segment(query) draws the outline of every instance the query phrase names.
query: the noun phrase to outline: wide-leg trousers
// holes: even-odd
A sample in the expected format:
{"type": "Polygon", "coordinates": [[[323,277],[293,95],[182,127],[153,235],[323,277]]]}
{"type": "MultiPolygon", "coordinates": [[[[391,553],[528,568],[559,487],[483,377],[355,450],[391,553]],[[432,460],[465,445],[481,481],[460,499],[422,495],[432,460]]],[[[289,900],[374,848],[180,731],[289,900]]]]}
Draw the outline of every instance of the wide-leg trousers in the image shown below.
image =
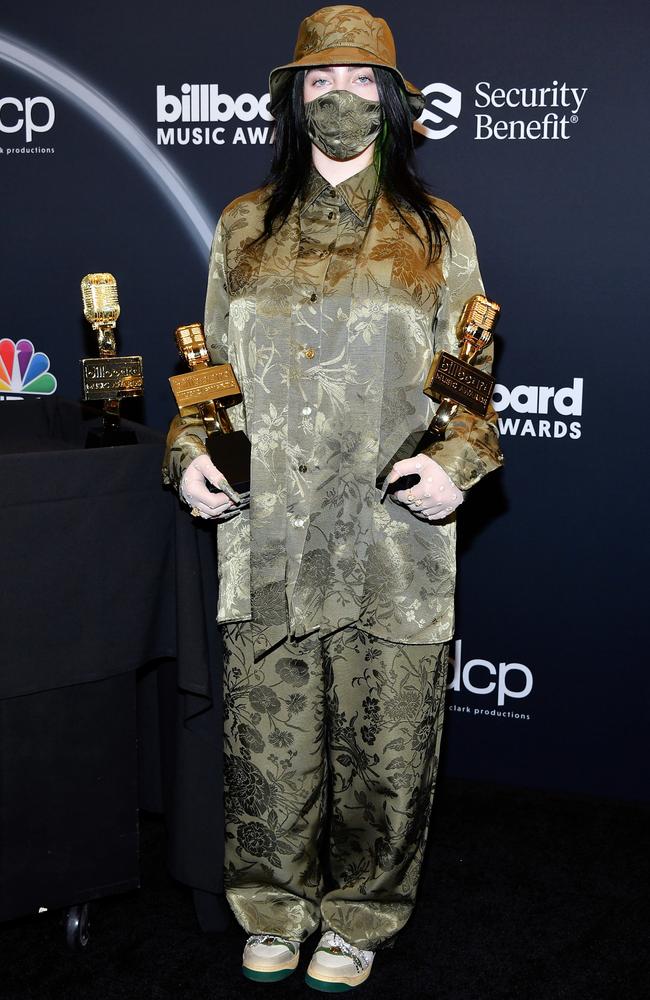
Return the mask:
{"type": "Polygon", "coordinates": [[[225,888],[228,902],[239,923],[249,933],[275,933],[303,941],[317,928],[334,930],[359,948],[376,950],[390,945],[413,911],[423,858],[439,756],[447,675],[447,645],[393,643],[372,636],[351,625],[320,639],[317,632],[299,639],[289,638],[254,663],[249,621],[221,626],[224,649],[225,888]]]}

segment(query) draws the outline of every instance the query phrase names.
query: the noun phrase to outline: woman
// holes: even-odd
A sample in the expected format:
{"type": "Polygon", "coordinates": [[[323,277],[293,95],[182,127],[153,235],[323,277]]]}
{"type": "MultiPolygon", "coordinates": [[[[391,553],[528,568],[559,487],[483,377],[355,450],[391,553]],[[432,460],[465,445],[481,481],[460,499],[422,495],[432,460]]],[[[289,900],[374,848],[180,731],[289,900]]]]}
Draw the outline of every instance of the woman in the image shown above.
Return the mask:
{"type": "MultiPolygon", "coordinates": [[[[224,645],[226,819],[226,894],[236,918],[248,933],[242,968],[250,978],[269,980],[289,975],[298,963],[300,943],[320,926],[324,933],[307,969],[307,983],[323,991],[356,987],[368,978],[376,950],[390,946],[412,912],[426,839],[442,728],[448,642],[452,634],[455,561],[455,511],[467,489],[501,463],[493,410],[483,420],[460,408],[444,439],[424,454],[393,464],[387,481],[414,474],[418,484],[383,498],[375,479],[410,433],[427,428],[436,406],[421,392],[434,350],[459,351],[455,327],[466,299],[483,290],[471,231],[456,208],[428,194],[412,169],[414,124],[425,98],[398,70],[389,26],[357,6],[324,7],[301,23],[294,60],[270,75],[271,108],[277,121],[274,160],[267,185],[230,203],[219,220],[212,249],[205,321],[207,344],[214,363],[231,362],[242,386],[243,402],[230,411],[234,427],[246,429],[252,443],[250,510],[242,503],[207,457],[199,422],[177,417],[170,429],[165,473],[195,514],[218,521],[219,619],[224,645]]],[[[492,352],[485,350],[480,365],[489,369],[492,352]]]]}

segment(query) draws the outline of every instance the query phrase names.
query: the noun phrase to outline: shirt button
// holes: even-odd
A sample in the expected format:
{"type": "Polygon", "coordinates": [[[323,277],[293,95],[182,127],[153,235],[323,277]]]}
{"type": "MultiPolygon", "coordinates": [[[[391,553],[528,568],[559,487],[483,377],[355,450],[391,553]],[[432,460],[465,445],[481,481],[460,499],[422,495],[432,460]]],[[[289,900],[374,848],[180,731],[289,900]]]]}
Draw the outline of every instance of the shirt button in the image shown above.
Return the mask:
{"type": "Polygon", "coordinates": [[[327,194],[332,197],[336,195],[336,193],[334,189],[330,187],[330,188],[327,189],[327,194]]]}
{"type": "Polygon", "coordinates": [[[307,472],[307,466],[304,464],[300,464],[298,468],[299,472],[303,474],[307,472]]]}
{"type": "Polygon", "coordinates": [[[317,299],[317,295],[316,293],[312,293],[310,297],[311,302],[315,302],[317,299]]]}
{"type": "Polygon", "coordinates": [[[296,528],[301,528],[303,527],[305,522],[303,517],[297,517],[293,519],[293,523],[296,528]]]}
{"type": "Polygon", "coordinates": [[[311,406],[307,405],[302,408],[302,414],[306,416],[310,415],[312,411],[312,410],[311,406]]]}
{"type": "Polygon", "coordinates": [[[309,359],[313,359],[315,355],[315,350],[311,347],[309,347],[304,350],[305,357],[309,359]]]}

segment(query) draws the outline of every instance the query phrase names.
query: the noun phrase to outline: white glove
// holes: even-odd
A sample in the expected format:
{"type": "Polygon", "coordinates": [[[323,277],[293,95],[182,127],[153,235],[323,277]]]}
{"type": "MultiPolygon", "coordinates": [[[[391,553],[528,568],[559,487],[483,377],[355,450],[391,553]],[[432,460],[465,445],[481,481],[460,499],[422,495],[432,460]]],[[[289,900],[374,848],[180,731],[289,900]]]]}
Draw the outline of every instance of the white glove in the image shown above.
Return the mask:
{"type": "Polygon", "coordinates": [[[392,500],[405,506],[418,518],[430,521],[442,520],[451,514],[463,501],[463,494],[454,484],[442,467],[428,455],[420,454],[413,457],[395,462],[384,484],[384,489],[402,477],[415,474],[420,476],[419,482],[408,489],[400,489],[389,495],[392,500]]]}
{"type": "Polygon", "coordinates": [[[238,512],[238,495],[228,483],[225,477],[212,462],[208,454],[197,456],[189,465],[182,476],[179,489],[180,496],[194,511],[198,511],[201,517],[222,520],[226,520],[238,512]],[[219,492],[211,492],[205,482],[206,478],[213,485],[221,490],[219,492]]]}

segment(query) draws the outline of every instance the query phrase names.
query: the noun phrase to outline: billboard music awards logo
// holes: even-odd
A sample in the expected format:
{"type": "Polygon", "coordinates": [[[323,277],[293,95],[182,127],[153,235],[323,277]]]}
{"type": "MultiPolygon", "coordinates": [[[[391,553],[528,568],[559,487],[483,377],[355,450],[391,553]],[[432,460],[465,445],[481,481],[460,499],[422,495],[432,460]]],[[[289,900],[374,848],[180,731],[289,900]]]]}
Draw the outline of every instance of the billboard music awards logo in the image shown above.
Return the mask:
{"type": "Polygon", "coordinates": [[[22,97],[8,96],[0,97],[0,154],[7,156],[42,154],[54,154],[54,146],[41,146],[39,140],[43,134],[51,131],[55,122],[55,108],[51,99],[42,95],[33,97],[22,97]],[[16,144],[3,145],[7,142],[16,144]]]}
{"type": "Polygon", "coordinates": [[[524,721],[530,721],[531,716],[521,704],[533,691],[533,672],[527,665],[517,662],[500,662],[496,664],[484,659],[477,658],[468,660],[463,664],[462,657],[462,639],[454,641],[453,652],[450,656],[451,678],[447,686],[448,690],[480,698],[481,702],[472,700],[469,704],[453,700],[447,706],[449,711],[470,715],[474,717],[483,716],[524,721]]]}
{"type": "Polygon", "coordinates": [[[511,389],[497,383],[492,397],[492,404],[499,415],[498,420],[500,435],[549,438],[566,438],[574,441],[581,437],[581,421],[567,418],[582,416],[583,387],[584,379],[574,378],[571,386],[557,388],[550,386],[518,385],[511,389]]]}
{"type": "Polygon", "coordinates": [[[53,394],[57,387],[57,379],[49,372],[50,360],[46,354],[36,351],[32,342],[24,338],[16,342],[4,337],[0,342],[0,400],[20,399],[25,395],[40,396],[53,394]]]}
{"type": "MultiPolygon", "coordinates": [[[[478,140],[565,140],[570,138],[574,127],[579,121],[579,116],[588,88],[570,86],[565,82],[552,80],[550,86],[530,87],[501,87],[484,80],[476,83],[473,96],[474,116],[473,139],[478,140]]],[[[431,139],[443,139],[457,129],[462,107],[462,92],[450,85],[438,82],[423,88],[427,103],[415,127],[417,131],[431,139]]]]}
{"type": "Polygon", "coordinates": [[[158,145],[185,145],[264,144],[271,141],[273,126],[268,124],[262,126],[250,124],[259,119],[267,123],[273,123],[273,118],[268,109],[269,93],[259,98],[249,92],[234,97],[220,90],[219,85],[215,83],[189,84],[184,82],[178,94],[167,91],[165,84],[156,85],[157,133],[156,141],[158,145]]]}

